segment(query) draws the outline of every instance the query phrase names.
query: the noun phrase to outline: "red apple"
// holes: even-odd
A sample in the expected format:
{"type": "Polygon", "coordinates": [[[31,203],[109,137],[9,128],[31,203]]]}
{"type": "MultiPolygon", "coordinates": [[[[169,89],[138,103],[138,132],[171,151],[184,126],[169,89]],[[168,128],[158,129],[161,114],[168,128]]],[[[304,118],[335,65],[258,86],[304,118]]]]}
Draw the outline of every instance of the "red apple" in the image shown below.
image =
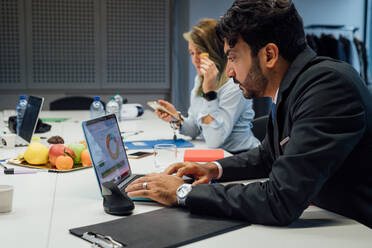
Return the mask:
{"type": "Polygon", "coordinates": [[[67,153],[73,158],[75,158],[75,155],[73,151],[65,146],[66,145],[60,144],[55,144],[51,146],[49,150],[49,161],[54,167],[56,164],[56,160],[58,156],[63,156],[67,153]]]}

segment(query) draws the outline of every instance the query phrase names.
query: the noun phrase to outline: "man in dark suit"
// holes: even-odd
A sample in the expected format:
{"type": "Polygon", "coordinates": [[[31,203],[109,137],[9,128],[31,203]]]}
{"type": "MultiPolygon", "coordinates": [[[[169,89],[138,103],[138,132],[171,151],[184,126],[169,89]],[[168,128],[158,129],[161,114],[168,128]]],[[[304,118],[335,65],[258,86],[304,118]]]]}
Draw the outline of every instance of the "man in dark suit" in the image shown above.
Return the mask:
{"type": "Polygon", "coordinates": [[[287,225],[298,218],[311,203],[326,209],[354,219],[372,228],[372,98],[358,74],[352,67],[345,63],[325,57],[318,57],[306,44],[302,20],[291,1],[237,0],[222,18],[217,31],[225,43],[224,49],[228,59],[226,71],[229,77],[233,77],[246,98],[270,96],[275,104],[267,128],[267,134],[261,146],[253,150],[208,164],[182,163],[171,165],[164,174],[153,174],[139,179],[126,188],[129,196],[149,197],[163,204],[185,206],[193,213],[213,215],[244,219],[252,223],[275,225],[287,225]],[[232,184],[225,186],[218,184],[207,184],[212,178],[227,181],[253,179],[254,178],[269,178],[265,181],[248,184],[232,184]],[[193,186],[186,184],[179,178],[183,175],[192,175],[197,179],[193,186]],[[175,172],[179,177],[171,176],[175,172]]]}

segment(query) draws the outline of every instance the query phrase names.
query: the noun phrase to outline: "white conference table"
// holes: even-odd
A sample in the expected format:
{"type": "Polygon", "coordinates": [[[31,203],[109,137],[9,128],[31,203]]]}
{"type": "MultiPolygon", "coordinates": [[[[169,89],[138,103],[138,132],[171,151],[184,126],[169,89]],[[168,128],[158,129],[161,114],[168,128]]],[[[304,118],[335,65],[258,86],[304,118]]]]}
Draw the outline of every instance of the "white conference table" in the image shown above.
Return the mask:
{"type": "MultiPolygon", "coordinates": [[[[113,220],[121,217],[108,215],[103,210],[101,198],[93,169],[91,168],[68,173],[54,173],[40,172],[35,174],[19,175],[5,175],[0,172],[0,184],[9,184],[14,186],[14,199],[12,212],[0,215],[0,247],[8,248],[19,247],[48,247],[53,248],[64,247],[90,247],[89,243],[70,234],[68,230],[72,228],[113,220]]],[[[185,247],[245,247],[249,246],[272,247],[365,247],[372,248],[372,230],[350,219],[313,206],[310,206],[297,221],[287,227],[277,227],[257,225],[253,225],[200,241],[186,245],[185,247]]],[[[62,136],[67,144],[80,141],[83,137],[81,122],[89,117],[89,113],[84,111],[43,111],[41,117],[68,117],[72,119],[59,123],[52,123],[52,130],[47,133],[34,136],[45,136],[58,135],[62,136]]],[[[152,112],[146,110],[144,116],[136,120],[124,121],[120,123],[121,131],[129,132],[141,130],[145,132],[127,138],[126,140],[172,138],[173,133],[168,124],[156,118],[152,112]]],[[[154,171],[153,157],[149,156],[141,159],[131,159],[130,164],[134,173],[148,173],[154,171]]],[[[135,202],[135,208],[133,215],[158,209],[164,207],[156,203],[142,202],[135,202]]],[[[0,158],[13,158],[26,148],[5,149],[0,148],[0,158]]],[[[195,148],[208,148],[202,141],[193,141],[195,148]]]]}

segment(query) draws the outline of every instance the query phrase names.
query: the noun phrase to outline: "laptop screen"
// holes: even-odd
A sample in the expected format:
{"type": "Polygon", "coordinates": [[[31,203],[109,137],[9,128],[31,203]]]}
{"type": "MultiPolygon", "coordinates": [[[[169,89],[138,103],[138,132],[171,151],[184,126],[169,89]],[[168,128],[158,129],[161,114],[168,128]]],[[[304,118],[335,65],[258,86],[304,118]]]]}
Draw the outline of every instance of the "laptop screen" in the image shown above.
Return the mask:
{"type": "Polygon", "coordinates": [[[101,184],[108,181],[112,181],[116,184],[120,183],[124,179],[131,174],[129,163],[119,129],[115,115],[110,115],[83,122],[83,128],[94,168],[98,179],[101,184]]]}
{"type": "Polygon", "coordinates": [[[33,96],[29,96],[27,103],[27,106],[24,114],[22,123],[20,127],[19,136],[25,140],[25,141],[30,142],[36,128],[39,114],[42,108],[43,102],[43,98],[33,96]]]}

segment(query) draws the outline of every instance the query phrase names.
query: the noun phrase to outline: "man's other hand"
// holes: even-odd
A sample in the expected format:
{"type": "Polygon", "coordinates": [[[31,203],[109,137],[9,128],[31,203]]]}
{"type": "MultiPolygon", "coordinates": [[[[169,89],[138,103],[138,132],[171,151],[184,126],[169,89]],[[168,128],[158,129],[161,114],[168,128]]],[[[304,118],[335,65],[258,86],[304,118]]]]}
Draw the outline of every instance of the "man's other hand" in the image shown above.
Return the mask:
{"type": "Polygon", "coordinates": [[[212,179],[217,178],[218,174],[218,169],[217,165],[213,163],[201,164],[190,162],[185,162],[183,163],[176,163],[171,165],[166,169],[164,173],[170,175],[176,173],[176,176],[182,178],[182,176],[189,176],[194,178],[195,180],[193,184],[193,185],[200,184],[209,184],[212,179]]]}

